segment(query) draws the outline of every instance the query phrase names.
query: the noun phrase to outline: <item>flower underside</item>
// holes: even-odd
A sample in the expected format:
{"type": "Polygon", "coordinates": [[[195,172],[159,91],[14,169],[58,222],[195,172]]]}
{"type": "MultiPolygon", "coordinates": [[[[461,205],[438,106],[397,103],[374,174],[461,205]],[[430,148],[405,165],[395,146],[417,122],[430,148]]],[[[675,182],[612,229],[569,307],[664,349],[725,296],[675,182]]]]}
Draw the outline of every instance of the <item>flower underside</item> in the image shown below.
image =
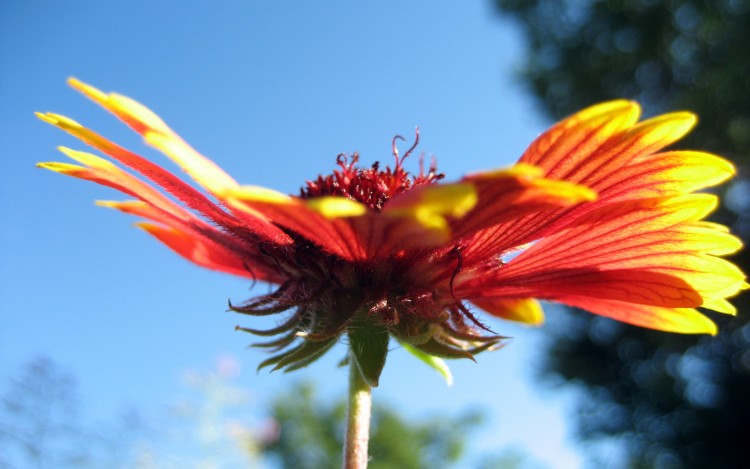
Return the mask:
{"type": "Polygon", "coordinates": [[[275,291],[229,308],[247,315],[287,315],[271,330],[239,329],[269,338],[256,345],[277,353],[259,365],[292,370],[313,362],[343,337],[348,337],[351,359],[369,384],[376,386],[392,336],[426,361],[429,357],[466,358],[501,345],[503,337],[491,333],[475,314],[478,308],[496,317],[540,325],[544,317],[538,299],[557,302],[640,326],[675,332],[715,333],[715,325],[695,308],[701,307],[729,314],[736,313],[727,299],[747,287],[743,272],[721,257],[737,251],[742,243],[723,226],[702,220],[718,204],[716,196],[694,192],[720,183],[735,174],[732,165],[718,156],[696,151],[661,151],[692,129],[696,118],[690,113],[672,113],[638,123],[640,108],[631,101],[615,101],[594,106],[561,121],[537,139],[512,168],[472,174],[445,184],[434,163],[412,176],[402,166],[418,141],[401,157],[393,141],[394,166],[358,168],[359,155],[339,155],[335,172],[310,181],[295,197],[257,186],[243,186],[191,147],[150,110],[122,95],[107,94],[73,79],[71,85],[116,115],[190,175],[204,190],[200,191],[165,169],[121,147],[72,120],[54,113],[40,114],[40,118],[72,134],[132,171],[92,154],[60,148],[77,163],[40,163],[41,167],[117,189],[135,200],[98,203],[149,220],[138,225],[182,256],[200,266],[276,285],[275,291]]]}

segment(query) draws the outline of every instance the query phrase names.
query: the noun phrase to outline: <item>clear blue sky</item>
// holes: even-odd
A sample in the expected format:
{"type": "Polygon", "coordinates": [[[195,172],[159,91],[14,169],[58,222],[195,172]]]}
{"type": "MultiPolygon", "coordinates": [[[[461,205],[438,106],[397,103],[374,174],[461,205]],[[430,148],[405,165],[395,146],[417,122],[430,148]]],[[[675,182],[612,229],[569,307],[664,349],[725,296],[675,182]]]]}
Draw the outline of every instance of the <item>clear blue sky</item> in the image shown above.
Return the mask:
{"type": "MultiPolygon", "coordinates": [[[[35,119],[33,111],[52,111],[67,115],[142,154],[166,162],[117,121],[65,85],[68,75],[135,98],[151,107],[196,148],[213,159],[240,181],[294,193],[307,180],[332,169],[337,153],[359,151],[363,162],[390,161],[390,141],[396,133],[410,138],[416,125],[421,128],[420,150],[435,157],[450,180],[472,171],[510,165],[547,125],[513,75],[524,50],[515,26],[495,16],[489,1],[278,2],[274,1],[38,1],[6,0],[0,3],[0,151],[5,165],[0,180],[2,218],[0,266],[0,379],[13,375],[34,355],[47,354],[76,374],[87,409],[105,419],[127,406],[148,407],[166,403],[178,393],[180,373],[189,368],[209,368],[218,357],[230,353],[245,365],[239,381],[264,401],[297,378],[312,379],[329,397],[344,394],[346,374],[334,366],[345,350],[335,348],[326,359],[295,375],[254,373],[263,354],[245,348],[252,337],[232,330],[237,323],[254,327],[259,324],[225,312],[226,299],[240,301],[252,295],[247,281],[193,267],[132,226],[135,219],[92,205],[95,199],[123,199],[106,188],[35,169],[36,161],[62,160],[56,145],[86,149],[74,139],[35,119]]],[[[542,332],[495,322],[494,330],[517,337],[505,350],[479,356],[479,363],[453,363],[456,384],[448,389],[435,374],[398,349],[393,352],[375,398],[393,404],[407,415],[425,415],[445,409],[485,407],[491,418],[478,443],[485,448],[500,449],[515,445],[554,468],[576,467],[581,460],[567,442],[560,394],[534,383],[535,348],[542,332]]]]}

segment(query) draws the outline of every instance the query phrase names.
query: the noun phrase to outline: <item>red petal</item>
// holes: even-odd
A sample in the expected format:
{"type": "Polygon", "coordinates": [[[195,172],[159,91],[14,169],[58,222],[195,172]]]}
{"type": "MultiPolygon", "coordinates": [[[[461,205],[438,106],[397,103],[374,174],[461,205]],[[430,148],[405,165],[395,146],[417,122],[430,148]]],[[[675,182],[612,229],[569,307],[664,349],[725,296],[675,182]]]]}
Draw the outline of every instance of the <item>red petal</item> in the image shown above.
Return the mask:
{"type": "Polygon", "coordinates": [[[95,155],[60,147],[61,152],[86,166],[80,166],[62,163],[40,163],[38,166],[71,176],[92,181],[115,189],[127,194],[138,198],[169,215],[184,221],[193,220],[198,221],[197,217],[169,199],[153,187],[130,174],[108,161],[95,155]]]}
{"type": "Polygon", "coordinates": [[[231,216],[200,192],[174,175],[155,164],[123,148],[72,120],[55,114],[37,114],[41,119],[67,132],[125,165],[137,171],[153,181],[190,208],[199,212],[211,220],[228,228],[246,232],[250,231],[257,236],[279,243],[290,243],[286,235],[264,219],[243,214],[239,221],[231,216]]]}
{"type": "Polygon", "coordinates": [[[270,282],[281,283],[284,279],[272,269],[267,270],[247,264],[247,258],[227,249],[208,238],[201,236],[194,232],[186,233],[176,229],[148,223],[139,223],[138,226],[145,230],[177,253],[199,266],[231,274],[270,282]]]}
{"type": "Polygon", "coordinates": [[[355,231],[345,218],[329,218],[307,205],[300,199],[293,197],[264,188],[248,186],[243,186],[235,190],[227,192],[224,196],[226,201],[235,209],[247,212],[252,215],[258,213],[282,227],[310,241],[330,253],[348,260],[362,259],[366,257],[366,253],[355,231]]]}

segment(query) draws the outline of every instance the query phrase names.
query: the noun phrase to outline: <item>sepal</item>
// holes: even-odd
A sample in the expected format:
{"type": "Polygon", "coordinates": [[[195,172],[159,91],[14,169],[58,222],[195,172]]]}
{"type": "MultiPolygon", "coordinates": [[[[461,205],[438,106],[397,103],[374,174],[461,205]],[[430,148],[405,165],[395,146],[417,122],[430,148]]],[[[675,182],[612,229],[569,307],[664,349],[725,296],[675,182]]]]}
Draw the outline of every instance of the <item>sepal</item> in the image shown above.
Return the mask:
{"type": "Polygon", "coordinates": [[[363,317],[356,317],[348,327],[348,334],[350,346],[350,356],[359,370],[364,381],[371,387],[378,387],[379,379],[385,364],[388,351],[389,333],[385,325],[373,318],[363,317]]]}

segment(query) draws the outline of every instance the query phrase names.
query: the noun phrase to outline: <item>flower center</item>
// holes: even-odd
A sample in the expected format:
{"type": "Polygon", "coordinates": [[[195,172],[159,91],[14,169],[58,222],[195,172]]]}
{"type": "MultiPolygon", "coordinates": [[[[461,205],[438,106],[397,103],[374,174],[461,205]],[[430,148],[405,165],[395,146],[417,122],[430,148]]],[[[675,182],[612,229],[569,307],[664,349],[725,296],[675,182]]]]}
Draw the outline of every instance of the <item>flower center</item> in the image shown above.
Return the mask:
{"type": "Polygon", "coordinates": [[[362,169],[356,166],[359,160],[358,153],[338,155],[336,160],[339,167],[331,174],[324,176],[319,176],[315,181],[307,181],[306,186],[300,190],[300,198],[310,198],[326,196],[338,196],[345,197],[363,204],[376,211],[380,211],[389,199],[418,185],[434,183],[444,178],[443,174],[437,173],[436,163],[434,159],[425,173],[423,156],[419,160],[419,174],[413,175],[403,169],[403,162],[417,146],[419,139],[419,132],[417,128],[414,144],[400,157],[396,144],[397,140],[405,140],[400,136],[394,137],[392,145],[395,162],[394,168],[386,167],[382,170],[379,163],[375,162],[370,168],[362,169]]]}

